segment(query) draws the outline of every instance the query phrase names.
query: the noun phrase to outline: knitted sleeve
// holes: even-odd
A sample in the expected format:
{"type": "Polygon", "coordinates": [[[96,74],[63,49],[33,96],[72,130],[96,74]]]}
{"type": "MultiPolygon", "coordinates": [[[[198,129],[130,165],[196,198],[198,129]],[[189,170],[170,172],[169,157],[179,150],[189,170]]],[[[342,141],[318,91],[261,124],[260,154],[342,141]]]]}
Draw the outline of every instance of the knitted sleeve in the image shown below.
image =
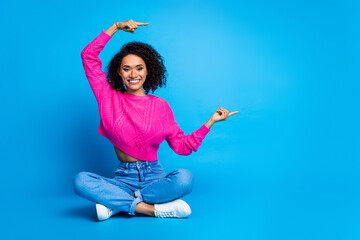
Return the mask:
{"type": "Polygon", "coordinates": [[[82,61],[86,76],[93,91],[97,101],[99,104],[101,99],[105,96],[107,92],[111,90],[111,87],[109,83],[106,78],[106,73],[102,71],[101,66],[102,68],[102,63],[98,55],[102,51],[106,44],[112,36],[109,35],[103,30],[100,35],[99,35],[93,40],[82,50],[81,55],[82,61]]]}
{"type": "Polygon", "coordinates": [[[173,151],[180,155],[191,155],[192,151],[197,152],[198,148],[202,143],[202,141],[210,130],[204,123],[199,129],[192,132],[192,134],[186,135],[184,133],[180,128],[176,122],[173,112],[169,105],[166,102],[166,117],[168,121],[170,133],[166,136],[166,140],[170,147],[173,151]]]}

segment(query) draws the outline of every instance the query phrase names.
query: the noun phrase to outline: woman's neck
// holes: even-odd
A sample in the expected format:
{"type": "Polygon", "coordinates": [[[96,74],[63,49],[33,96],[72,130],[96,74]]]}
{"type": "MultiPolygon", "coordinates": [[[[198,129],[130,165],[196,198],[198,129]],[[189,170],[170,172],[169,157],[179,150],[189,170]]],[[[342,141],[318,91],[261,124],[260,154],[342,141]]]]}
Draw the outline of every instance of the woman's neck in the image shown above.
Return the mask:
{"type": "Polygon", "coordinates": [[[142,91],[131,91],[127,90],[126,92],[129,94],[139,96],[145,96],[148,94],[146,94],[142,91]]]}

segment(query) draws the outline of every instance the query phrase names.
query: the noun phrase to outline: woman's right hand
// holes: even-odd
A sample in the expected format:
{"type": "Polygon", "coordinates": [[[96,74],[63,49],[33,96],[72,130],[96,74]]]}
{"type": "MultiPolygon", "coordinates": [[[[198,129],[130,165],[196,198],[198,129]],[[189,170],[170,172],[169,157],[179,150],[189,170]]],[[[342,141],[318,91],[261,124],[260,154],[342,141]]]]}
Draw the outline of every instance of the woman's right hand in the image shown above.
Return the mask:
{"type": "Polygon", "coordinates": [[[136,29],[140,26],[148,25],[149,23],[136,22],[132,20],[127,20],[129,21],[116,22],[115,24],[118,29],[121,30],[128,32],[134,33],[136,29]]]}

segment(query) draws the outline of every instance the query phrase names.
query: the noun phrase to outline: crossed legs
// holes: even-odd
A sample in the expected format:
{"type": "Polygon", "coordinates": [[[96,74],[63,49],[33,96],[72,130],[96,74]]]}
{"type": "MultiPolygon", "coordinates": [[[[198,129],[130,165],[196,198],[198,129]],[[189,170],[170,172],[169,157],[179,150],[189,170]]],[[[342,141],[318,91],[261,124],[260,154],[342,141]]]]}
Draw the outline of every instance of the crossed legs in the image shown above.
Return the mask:
{"type": "Polygon", "coordinates": [[[119,181],[114,179],[103,177],[93,173],[85,172],[81,172],[76,175],[74,179],[74,190],[76,194],[96,203],[99,203],[109,208],[119,211],[127,212],[132,215],[136,212],[150,216],[154,216],[154,204],[168,202],[182,197],[191,192],[193,185],[193,177],[190,171],[183,169],[179,169],[170,173],[163,178],[150,182],[141,189],[137,189],[135,183],[124,181],[119,181]]]}

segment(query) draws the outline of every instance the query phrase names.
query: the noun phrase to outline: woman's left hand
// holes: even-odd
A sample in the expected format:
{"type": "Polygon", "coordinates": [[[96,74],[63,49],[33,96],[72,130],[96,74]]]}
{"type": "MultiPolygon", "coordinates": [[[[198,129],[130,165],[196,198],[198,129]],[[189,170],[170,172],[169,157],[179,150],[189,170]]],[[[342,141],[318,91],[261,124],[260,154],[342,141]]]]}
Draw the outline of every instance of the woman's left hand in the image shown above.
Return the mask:
{"type": "Polygon", "coordinates": [[[239,111],[230,112],[222,107],[221,107],[212,115],[211,119],[214,123],[220,121],[227,120],[228,117],[233,115],[234,114],[238,113],[239,111]]]}

